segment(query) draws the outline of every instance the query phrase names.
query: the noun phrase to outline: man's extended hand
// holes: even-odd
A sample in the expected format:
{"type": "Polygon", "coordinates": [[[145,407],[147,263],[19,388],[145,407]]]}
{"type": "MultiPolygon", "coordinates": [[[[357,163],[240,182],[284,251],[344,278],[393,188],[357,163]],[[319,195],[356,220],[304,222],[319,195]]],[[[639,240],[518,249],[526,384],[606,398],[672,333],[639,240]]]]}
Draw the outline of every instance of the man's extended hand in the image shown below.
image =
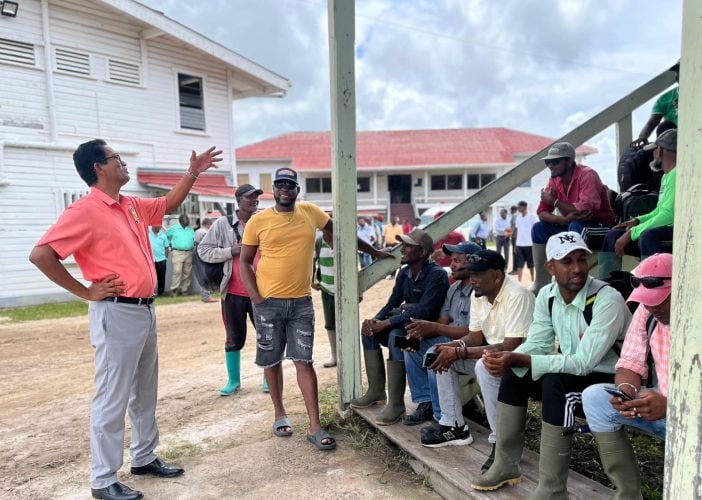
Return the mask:
{"type": "Polygon", "coordinates": [[[548,205],[553,206],[554,206],[556,202],[556,198],[551,190],[542,189],[541,194],[541,201],[548,205]]]}
{"type": "Polygon", "coordinates": [[[447,371],[454,362],[458,360],[457,350],[455,345],[445,344],[435,345],[435,352],[437,353],[437,357],[433,364],[428,367],[430,369],[440,373],[447,371]]]}
{"type": "Polygon", "coordinates": [[[216,150],[214,146],[204,152],[197,155],[193,149],[190,159],[190,172],[195,175],[198,175],[203,172],[212,167],[217,168],[216,163],[222,161],[222,150],[216,150]]]}
{"type": "Polygon", "coordinates": [[[410,324],[405,328],[410,338],[415,338],[421,340],[434,337],[437,324],[429,321],[418,319],[410,318],[410,324]]]}
{"type": "Polygon", "coordinates": [[[395,259],[396,257],[392,254],[382,250],[374,249],[371,255],[375,258],[379,260],[381,260],[390,258],[391,259],[395,259]]]}
{"type": "Polygon", "coordinates": [[[93,282],[88,289],[88,300],[93,301],[99,301],[109,297],[117,297],[124,293],[126,288],[126,283],[122,281],[117,281],[120,275],[114,274],[108,276],[101,281],[93,282]]]}

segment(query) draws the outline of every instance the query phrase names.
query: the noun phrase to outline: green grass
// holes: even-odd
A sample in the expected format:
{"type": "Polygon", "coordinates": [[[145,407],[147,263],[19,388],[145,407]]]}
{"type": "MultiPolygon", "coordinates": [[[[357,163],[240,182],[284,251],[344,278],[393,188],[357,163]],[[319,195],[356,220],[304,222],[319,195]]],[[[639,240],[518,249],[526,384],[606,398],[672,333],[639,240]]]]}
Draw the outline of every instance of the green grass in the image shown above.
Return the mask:
{"type": "MultiPolygon", "coordinates": [[[[85,301],[78,300],[64,303],[56,303],[6,309],[0,309],[0,319],[4,323],[17,323],[45,319],[53,319],[69,317],[83,316],[87,314],[88,305],[85,301]]],[[[196,294],[174,297],[160,297],[156,300],[158,304],[169,304],[196,301],[200,299],[200,296],[196,294]]]]}

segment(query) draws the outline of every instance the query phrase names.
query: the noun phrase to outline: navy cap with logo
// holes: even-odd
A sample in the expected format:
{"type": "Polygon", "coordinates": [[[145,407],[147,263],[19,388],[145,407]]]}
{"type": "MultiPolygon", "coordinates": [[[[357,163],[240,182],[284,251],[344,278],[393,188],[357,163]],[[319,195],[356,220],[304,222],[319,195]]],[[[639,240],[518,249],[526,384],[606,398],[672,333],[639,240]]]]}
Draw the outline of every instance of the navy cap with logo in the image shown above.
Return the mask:
{"type": "Polygon", "coordinates": [[[283,181],[283,180],[292,182],[298,185],[297,176],[297,172],[289,168],[285,167],[277,170],[274,177],[273,182],[279,181],[283,181]]]}
{"type": "Polygon", "coordinates": [[[468,255],[476,253],[482,250],[480,246],[472,242],[462,242],[455,245],[446,244],[442,245],[442,250],[444,254],[448,255],[452,255],[453,253],[466,254],[468,255]]]}
{"type": "Polygon", "coordinates": [[[491,269],[504,271],[506,266],[505,260],[501,254],[492,250],[482,250],[469,256],[467,265],[463,268],[473,272],[479,272],[486,271],[491,269]]]}

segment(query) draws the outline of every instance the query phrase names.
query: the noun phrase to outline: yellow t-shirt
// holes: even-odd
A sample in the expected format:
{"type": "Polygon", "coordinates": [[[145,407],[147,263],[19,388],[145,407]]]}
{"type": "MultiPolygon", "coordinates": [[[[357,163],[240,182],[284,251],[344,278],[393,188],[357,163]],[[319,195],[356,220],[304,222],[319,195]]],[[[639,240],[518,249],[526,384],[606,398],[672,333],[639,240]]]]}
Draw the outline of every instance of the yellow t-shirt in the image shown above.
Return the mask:
{"type": "Polygon", "coordinates": [[[386,246],[393,246],[399,243],[396,238],[397,235],[402,235],[403,233],[402,225],[400,224],[395,225],[387,224],[383,230],[384,241],[386,246]]]}
{"type": "Polygon", "coordinates": [[[259,293],[266,298],[299,298],[311,295],[310,287],[311,283],[316,230],[324,228],[331,217],[316,205],[306,202],[297,202],[293,212],[277,212],[272,208],[268,208],[254,215],[246,225],[242,240],[243,245],[257,246],[260,258],[256,272],[256,281],[259,293]]]}

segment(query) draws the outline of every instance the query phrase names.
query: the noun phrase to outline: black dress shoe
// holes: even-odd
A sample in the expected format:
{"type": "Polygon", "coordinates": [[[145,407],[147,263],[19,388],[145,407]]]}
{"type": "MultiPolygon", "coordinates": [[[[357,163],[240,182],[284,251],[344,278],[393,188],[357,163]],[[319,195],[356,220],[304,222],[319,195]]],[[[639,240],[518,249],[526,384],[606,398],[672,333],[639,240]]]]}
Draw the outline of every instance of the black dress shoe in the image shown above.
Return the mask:
{"type": "Polygon", "coordinates": [[[92,497],[97,499],[112,500],[137,500],[142,499],[144,495],[142,492],[133,490],[119,482],[115,482],[107,487],[99,489],[91,489],[92,497]]]}
{"type": "Polygon", "coordinates": [[[182,475],[184,473],[184,469],[180,467],[168,465],[158,458],[156,458],[150,463],[146,465],[138,467],[131,467],[131,473],[137,475],[142,475],[149,474],[160,477],[174,477],[182,475]]]}

